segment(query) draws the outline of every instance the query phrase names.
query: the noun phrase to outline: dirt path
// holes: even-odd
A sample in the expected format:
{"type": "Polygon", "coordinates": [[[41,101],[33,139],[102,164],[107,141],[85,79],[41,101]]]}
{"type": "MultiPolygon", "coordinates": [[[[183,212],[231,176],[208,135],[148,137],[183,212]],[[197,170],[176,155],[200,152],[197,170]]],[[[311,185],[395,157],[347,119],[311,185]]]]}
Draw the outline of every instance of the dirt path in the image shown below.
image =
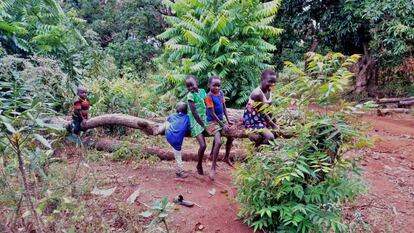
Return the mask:
{"type": "Polygon", "coordinates": [[[357,212],[361,214],[365,222],[370,225],[370,232],[398,232],[405,233],[414,232],[414,117],[405,115],[393,117],[385,117],[367,116],[362,119],[372,124],[372,130],[368,136],[377,140],[374,147],[360,151],[364,158],[361,163],[363,170],[364,168],[363,176],[368,185],[368,192],[358,199],[356,203],[350,206],[353,216],[347,216],[354,219],[357,212]]]}
{"type": "MultiPolygon", "coordinates": [[[[114,195],[119,200],[126,200],[130,194],[139,189],[141,194],[134,204],[139,206],[142,202],[149,204],[154,200],[167,196],[171,199],[179,193],[200,205],[192,208],[177,206],[170,218],[170,228],[175,232],[194,232],[195,227],[201,224],[204,228],[202,232],[242,233],[253,231],[236,219],[238,207],[234,200],[236,190],[231,187],[231,170],[223,163],[219,163],[218,175],[215,182],[211,182],[207,176],[196,175],[194,162],[185,162],[185,168],[189,173],[189,177],[185,179],[179,179],[175,178],[173,162],[162,162],[153,166],[141,166],[137,167],[132,164],[116,163],[103,161],[91,164],[101,177],[106,177],[107,181],[103,186],[117,183],[117,189],[114,195]],[[214,191],[214,196],[208,193],[214,191]]],[[[345,209],[345,217],[351,221],[361,220],[371,227],[366,232],[398,232],[407,233],[414,232],[414,117],[408,116],[401,118],[367,116],[362,119],[372,124],[369,137],[377,140],[374,147],[359,151],[355,154],[364,157],[360,163],[364,171],[363,176],[367,183],[368,192],[359,198],[355,203],[348,205],[345,209]]],[[[204,167],[207,172],[210,165],[207,162],[204,167]]],[[[112,208],[110,203],[103,210],[112,208]]]]}
{"type": "MultiPolygon", "coordinates": [[[[95,171],[100,174],[100,177],[111,177],[107,184],[117,184],[117,190],[114,195],[119,200],[126,200],[135,190],[139,189],[141,194],[134,204],[138,205],[143,202],[149,205],[156,199],[160,199],[166,196],[171,200],[175,196],[181,194],[187,199],[194,201],[198,205],[191,208],[177,205],[171,217],[172,221],[169,225],[176,232],[194,232],[196,225],[203,224],[203,232],[237,233],[252,232],[247,226],[243,225],[241,221],[236,219],[238,208],[237,204],[232,200],[235,196],[235,191],[231,186],[231,172],[225,164],[220,163],[217,176],[215,182],[210,181],[207,176],[202,176],[196,175],[195,167],[196,163],[192,162],[185,162],[185,169],[189,172],[189,177],[183,179],[175,177],[173,162],[161,162],[154,167],[148,166],[141,166],[135,170],[133,166],[123,165],[119,163],[112,163],[108,166],[108,161],[104,161],[93,164],[95,171]]],[[[207,172],[210,164],[205,164],[204,167],[207,172]]],[[[113,207],[109,206],[106,208],[110,209],[113,207]]]]}

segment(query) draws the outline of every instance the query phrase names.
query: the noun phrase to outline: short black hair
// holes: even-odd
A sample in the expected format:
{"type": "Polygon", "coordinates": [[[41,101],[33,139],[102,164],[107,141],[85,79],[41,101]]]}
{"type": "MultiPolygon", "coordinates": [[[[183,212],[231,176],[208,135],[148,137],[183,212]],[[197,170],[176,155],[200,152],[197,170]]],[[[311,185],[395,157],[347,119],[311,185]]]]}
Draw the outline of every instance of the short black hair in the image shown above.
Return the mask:
{"type": "Polygon", "coordinates": [[[210,85],[212,81],[212,80],[216,79],[221,80],[219,76],[211,76],[208,80],[208,85],[210,85]]]}
{"type": "Polygon", "coordinates": [[[196,77],[193,75],[187,75],[185,79],[186,81],[192,79],[194,79],[196,82],[196,77]]]}
{"type": "Polygon", "coordinates": [[[178,113],[182,112],[181,113],[187,114],[187,104],[183,102],[179,102],[176,107],[176,112],[178,113]]]}
{"type": "Polygon", "coordinates": [[[265,69],[261,74],[261,81],[262,81],[270,75],[272,76],[276,76],[277,79],[278,75],[274,70],[269,69],[265,69]]]}
{"type": "Polygon", "coordinates": [[[78,95],[80,92],[88,92],[87,88],[81,85],[79,85],[76,90],[77,92],[78,95]]]}

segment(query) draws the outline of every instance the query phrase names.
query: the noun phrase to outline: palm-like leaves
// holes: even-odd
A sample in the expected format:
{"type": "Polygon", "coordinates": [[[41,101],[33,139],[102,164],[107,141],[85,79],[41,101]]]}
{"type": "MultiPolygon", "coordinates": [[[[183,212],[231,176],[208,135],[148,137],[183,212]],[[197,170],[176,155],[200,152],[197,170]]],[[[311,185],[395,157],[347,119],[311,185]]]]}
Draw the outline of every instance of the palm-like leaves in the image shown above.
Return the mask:
{"type": "MultiPolygon", "coordinates": [[[[223,78],[223,89],[226,95],[230,97],[233,104],[242,105],[247,101],[250,92],[257,83],[260,72],[263,69],[272,67],[269,63],[272,57],[272,52],[277,48],[265,40],[265,38],[279,36],[283,30],[270,26],[280,5],[280,1],[274,1],[263,3],[257,0],[233,1],[220,0],[216,1],[190,0],[180,0],[176,2],[164,1],[165,5],[171,8],[176,16],[166,16],[165,19],[171,27],[157,37],[164,41],[165,50],[159,60],[164,66],[163,70],[168,72],[164,73],[165,81],[170,82],[172,77],[183,77],[183,74],[194,74],[201,79],[201,85],[205,84],[209,76],[218,75],[223,78]]],[[[172,83],[181,83],[178,79],[172,83]]]]}
{"type": "Polygon", "coordinates": [[[84,41],[74,26],[75,25],[83,22],[77,17],[67,17],[56,0],[35,0],[31,1],[21,0],[4,0],[0,2],[0,34],[2,34],[0,39],[6,47],[11,50],[21,50],[29,53],[34,51],[42,53],[57,52],[67,49],[65,38],[71,37],[84,41]]]}

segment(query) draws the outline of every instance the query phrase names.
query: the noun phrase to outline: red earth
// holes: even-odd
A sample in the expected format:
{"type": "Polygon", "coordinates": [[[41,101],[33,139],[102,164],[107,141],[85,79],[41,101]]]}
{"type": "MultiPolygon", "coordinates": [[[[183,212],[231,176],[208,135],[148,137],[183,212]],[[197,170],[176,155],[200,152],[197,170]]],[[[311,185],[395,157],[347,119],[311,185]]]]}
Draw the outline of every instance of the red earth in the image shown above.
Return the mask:
{"type": "MultiPolygon", "coordinates": [[[[136,166],[131,163],[101,161],[89,164],[100,177],[106,177],[106,181],[102,188],[118,187],[111,197],[95,197],[104,200],[103,210],[113,208],[111,202],[115,201],[125,201],[135,190],[140,189],[140,194],[133,204],[139,206],[143,203],[150,204],[154,200],[166,196],[171,200],[175,195],[182,194],[187,199],[194,201],[197,205],[191,208],[181,206],[177,206],[169,218],[169,227],[175,232],[195,232],[195,227],[200,227],[203,232],[240,233],[253,231],[237,219],[238,206],[234,201],[236,191],[232,186],[232,178],[231,169],[223,163],[219,163],[218,173],[215,181],[210,181],[207,176],[196,175],[195,162],[185,162],[185,168],[190,176],[185,179],[176,178],[174,171],[174,162],[161,162],[151,166],[145,165],[136,166]]],[[[368,189],[366,193],[357,199],[355,203],[347,204],[344,209],[344,216],[349,221],[360,221],[366,223],[369,228],[365,232],[414,232],[414,117],[409,115],[388,117],[364,116],[363,120],[373,125],[368,136],[377,140],[372,148],[352,152],[353,155],[362,157],[360,164],[363,169],[363,177],[367,184],[368,189]]],[[[205,162],[204,169],[207,173],[211,164],[205,162]]]]}

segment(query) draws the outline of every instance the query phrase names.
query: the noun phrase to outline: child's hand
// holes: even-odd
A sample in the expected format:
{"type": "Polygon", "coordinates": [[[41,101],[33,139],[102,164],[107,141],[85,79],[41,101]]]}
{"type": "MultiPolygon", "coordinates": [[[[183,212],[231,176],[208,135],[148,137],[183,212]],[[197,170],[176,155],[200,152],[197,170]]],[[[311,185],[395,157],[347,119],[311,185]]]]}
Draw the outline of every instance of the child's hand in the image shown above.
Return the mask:
{"type": "Polygon", "coordinates": [[[273,124],[272,127],[273,130],[280,130],[280,128],[277,124],[273,124]]]}
{"type": "Polygon", "coordinates": [[[229,126],[226,124],[222,126],[223,130],[226,132],[230,131],[229,130],[229,126]]]}

